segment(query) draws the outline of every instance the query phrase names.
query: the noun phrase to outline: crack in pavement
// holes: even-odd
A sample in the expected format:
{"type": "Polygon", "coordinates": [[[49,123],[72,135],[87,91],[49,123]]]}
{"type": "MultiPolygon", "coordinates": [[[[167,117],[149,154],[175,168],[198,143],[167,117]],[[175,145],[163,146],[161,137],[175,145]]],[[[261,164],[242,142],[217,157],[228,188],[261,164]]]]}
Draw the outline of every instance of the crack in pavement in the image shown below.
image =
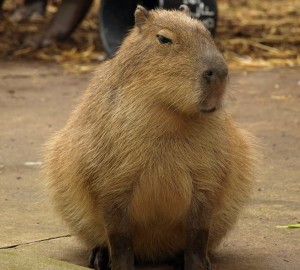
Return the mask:
{"type": "Polygon", "coordinates": [[[44,77],[57,76],[61,73],[55,71],[51,73],[41,72],[35,71],[37,72],[29,73],[31,74],[27,73],[21,74],[23,73],[17,74],[5,74],[0,76],[0,78],[5,80],[6,79],[29,79],[35,77],[44,77]]]}
{"type": "Polygon", "coordinates": [[[22,244],[17,244],[1,247],[0,246],[0,250],[9,249],[10,249],[26,245],[29,245],[30,244],[43,242],[56,239],[65,238],[73,236],[74,235],[69,234],[67,235],[58,236],[54,237],[51,237],[44,239],[37,240],[29,242],[21,243],[22,244]]]}

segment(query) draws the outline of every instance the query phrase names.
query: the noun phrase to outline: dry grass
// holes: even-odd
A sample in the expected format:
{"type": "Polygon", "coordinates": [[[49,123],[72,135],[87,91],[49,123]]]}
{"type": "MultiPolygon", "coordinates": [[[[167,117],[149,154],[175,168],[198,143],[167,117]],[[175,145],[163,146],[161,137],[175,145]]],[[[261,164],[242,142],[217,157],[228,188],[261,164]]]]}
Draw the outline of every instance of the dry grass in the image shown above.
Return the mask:
{"type": "Polygon", "coordinates": [[[263,1],[257,0],[224,0],[219,2],[220,18],[216,40],[219,46],[232,67],[239,68],[252,68],[280,66],[291,66],[300,65],[300,1],[296,0],[278,1],[280,0],[267,0],[263,1]]]}

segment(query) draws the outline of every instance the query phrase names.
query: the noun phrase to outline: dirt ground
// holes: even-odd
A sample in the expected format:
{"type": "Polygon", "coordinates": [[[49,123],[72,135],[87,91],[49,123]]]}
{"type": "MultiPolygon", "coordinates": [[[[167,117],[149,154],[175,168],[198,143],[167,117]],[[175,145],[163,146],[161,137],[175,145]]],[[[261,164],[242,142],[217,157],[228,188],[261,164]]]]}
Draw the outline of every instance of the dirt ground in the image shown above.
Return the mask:
{"type": "MultiPolygon", "coordinates": [[[[79,266],[86,266],[88,252],[68,231],[63,222],[54,214],[45,194],[43,180],[40,173],[41,160],[40,149],[48,136],[63,126],[72,108],[89,81],[91,74],[70,74],[54,64],[0,61],[0,244],[0,269],[86,269],[79,266]]],[[[277,225],[295,224],[300,222],[300,105],[300,67],[286,68],[288,67],[247,73],[241,71],[232,73],[228,90],[231,97],[226,106],[240,125],[254,134],[261,140],[263,157],[262,172],[258,177],[255,190],[250,203],[243,213],[235,229],[222,244],[212,260],[214,270],[300,270],[300,230],[276,228],[277,225]]]]}

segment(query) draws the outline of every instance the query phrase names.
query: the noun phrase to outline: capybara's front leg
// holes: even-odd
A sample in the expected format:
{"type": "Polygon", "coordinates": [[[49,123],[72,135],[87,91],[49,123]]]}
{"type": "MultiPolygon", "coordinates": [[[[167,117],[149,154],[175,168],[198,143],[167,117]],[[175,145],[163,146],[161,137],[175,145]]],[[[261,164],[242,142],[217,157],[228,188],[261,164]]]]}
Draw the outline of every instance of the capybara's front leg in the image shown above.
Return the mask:
{"type": "Polygon", "coordinates": [[[208,257],[208,247],[209,231],[211,220],[211,215],[213,206],[209,201],[209,194],[202,193],[202,196],[192,198],[191,207],[188,215],[186,227],[186,245],[184,253],[184,270],[211,270],[211,266],[210,261],[208,257]]]}
{"type": "Polygon", "coordinates": [[[211,268],[210,261],[208,257],[207,251],[208,235],[208,230],[204,229],[193,229],[188,231],[188,237],[187,246],[185,252],[184,261],[185,259],[185,270],[210,270],[211,268]]]}
{"type": "Polygon", "coordinates": [[[111,269],[114,270],[134,270],[134,255],[132,247],[132,241],[130,236],[126,233],[122,233],[118,232],[119,233],[112,233],[109,235],[109,239],[111,251],[111,269]]]}
{"type": "Polygon", "coordinates": [[[131,192],[119,192],[121,193],[116,192],[114,193],[115,199],[113,203],[108,200],[104,207],[105,208],[104,219],[106,223],[107,241],[109,246],[110,260],[110,264],[111,270],[134,270],[134,262],[133,241],[128,214],[128,206],[130,202],[131,192]]]}

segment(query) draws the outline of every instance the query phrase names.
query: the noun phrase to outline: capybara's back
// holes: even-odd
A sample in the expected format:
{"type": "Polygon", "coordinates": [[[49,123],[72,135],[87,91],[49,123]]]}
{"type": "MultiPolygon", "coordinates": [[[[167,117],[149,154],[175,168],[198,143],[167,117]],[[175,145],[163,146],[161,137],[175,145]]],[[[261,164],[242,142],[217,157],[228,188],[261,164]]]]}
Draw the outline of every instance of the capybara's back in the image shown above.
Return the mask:
{"type": "Polygon", "coordinates": [[[95,267],[108,268],[108,256],[113,270],[132,270],[135,262],[160,262],[183,254],[184,268],[188,270],[210,269],[208,253],[214,250],[235,222],[242,207],[248,199],[253,177],[254,162],[252,138],[237,127],[222,107],[228,76],[228,68],[222,56],[217,49],[209,33],[200,22],[190,17],[186,6],[181,6],[181,11],[147,10],[139,6],[135,13],[135,26],[123,43],[116,56],[100,66],[82,99],[65,126],[49,143],[46,150],[45,169],[51,196],[57,209],[73,231],[93,250],[90,263],[95,267]]]}

